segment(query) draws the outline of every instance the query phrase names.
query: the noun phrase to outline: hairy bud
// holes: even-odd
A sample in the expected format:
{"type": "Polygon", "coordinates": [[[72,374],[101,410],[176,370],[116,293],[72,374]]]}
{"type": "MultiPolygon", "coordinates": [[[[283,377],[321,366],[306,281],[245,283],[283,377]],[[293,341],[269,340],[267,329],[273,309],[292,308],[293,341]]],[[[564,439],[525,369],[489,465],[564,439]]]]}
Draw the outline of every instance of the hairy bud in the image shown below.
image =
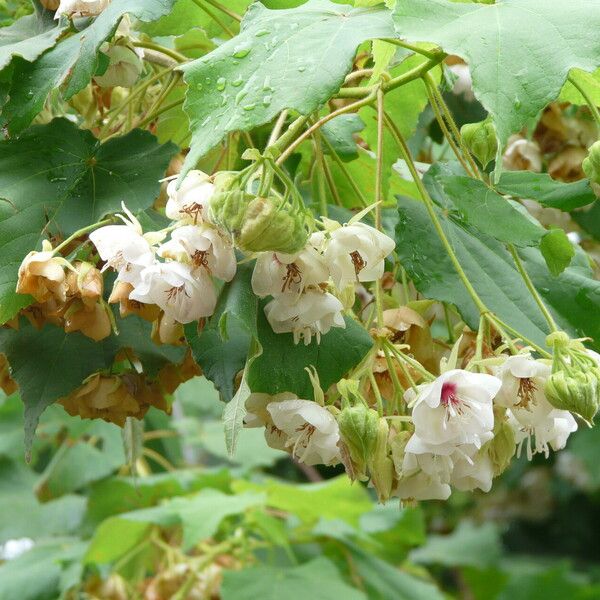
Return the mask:
{"type": "Polygon", "coordinates": [[[389,452],[389,445],[388,441],[389,429],[388,422],[384,419],[379,419],[377,430],[377,437],[374,451],[370,458],[370,463],[369,467],[371,474],[371,480],[376,491],[380,502],[384,503],[390,498],[394,483],[394,464],[389,452]]]}
{"type": "Polygon", "coordinates": [[[590,148],[587,157],[583,160],[582,167],[585,174],[593,183],[600,184],[600,141],[596,141],[590,148]]]}
{"type": "Polygon", "coordinates": [[[495,127],[489,118],[481,122],[466,124],[461,128],[461,135],[470,152],[476,157],[484,169],[494,158],[498,148],[498,144],[495,127]]]}
{"type": "Polygon", "coordinates": [[[586,372],[578,371],[571,374],[561,371],[553,373],[545,384],[545,393],[548,400],[555,408],[570,411],[582,417],[590,426],[598,409],[600,388],[600,369],[592,368],[586,372]]]}
{"type": "Polygon", "coordinates": [[[366,466],[370,456],[374,453],[377,441],[379,422],[379,414],[374,410],[369,408],[362,403],[352,407],[343,408],[338,418],[338,422],[342,439],[348,449],[353,465],[353,471],[358,479],[364,479],[366,475],[366,466]]]}

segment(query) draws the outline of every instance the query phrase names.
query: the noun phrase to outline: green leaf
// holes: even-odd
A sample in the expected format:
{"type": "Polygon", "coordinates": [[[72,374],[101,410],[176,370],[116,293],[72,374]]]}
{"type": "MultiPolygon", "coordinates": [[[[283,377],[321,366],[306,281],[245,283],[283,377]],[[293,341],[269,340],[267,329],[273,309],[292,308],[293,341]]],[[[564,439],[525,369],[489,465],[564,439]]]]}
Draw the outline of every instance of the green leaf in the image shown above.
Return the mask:
{"type": "Polygon", "coordinates": [[[244,491],[263,492],[267,493],[267,506],[280,509],[297,516],[305,523],[315,523],[321,519],[342,520],[352,525],[357,525],[361,516],[372,508],[372,503],[366,490],[361,486],[354,485],[343,475],[322,483],[297,485],[270,480],[263,483],[255,483],[241,480],[233,483],[233,487],[236,492],[244,491]]]}
{"type": "Polygon", "coordinates": [[[48,406],[80,385],[87,376],[106,367],[104,346],[78,333],[67,334],[63,330],[51,325],[46,325],[40,332],[22,318],[19,331],[0,327],[0,346],[11,364],[12,376],[19,385],[22,400],[25,406],[25,449],[29,452],[35,431],[41,414],[48,406]],[[39,360],[32,360],[32,356],[36,356],[39,360]]]}
{"type": "Polygon", "coordinates": [[[20,59],[16,65],[9,100],[3,108],[2,118],[11,133],[17,133],[25,129],[42,109],[49,93],[62,86],[65,99],[69,99],[87,85],[98,68],[100,45],[113,35],[122,17],[126,14],[145,22],[157,19],[171,10],[174,0],[114,0],[90,25],[81,32],[63,40],[33,63],[28,63],[20,59]]]}
{"type": "Polygon", "coordinates": [[[595,203],[586,210],[573,212],[572,217],[580,226],[596,240],[600,240],[600,203],[595,203]]]}
{"type": "Polygon", "coordinates": [[[334,328],[321,338],[320,344],[314,340],[308,345],[294,343],[292,334],[280,334],[274,333],[261,308],[258,317],[258,340],[263,349],[262,353],[253,363],[248,376],[250,390],[274,395],[286,391],[297,394],[299,398],[313,399],[313,389],[305,367],[314,366],[319,376],[321,385],[325,390],[338,381],[364,358],[372,346],[372,341],[367,331],[353,319],[345,317],[346,329],[334,328]]]}
{"type": "MultiPolygon", "coordinates": [[[[358,114],[350,114],[346,115],[340,115],[327,123],[321,128],[321,132],[327,139],[338,156],[344,161],[352,160],[358,157],[357,145],[353,135],[360,132],[365,128],[365,124],[358,114]]],[[[326,147],[325,152],[329,153],[326,147]]]]}
{"type": "Polygon", "coordinates": [[[272,11],[257,2],[250,7],[243,21],[241,33],[206,56],[183,67],[185,80],[189,87],[185,108],[189,116],[193,133],[191,150],[184,167],[189,169],[228,133],[237,130],[248,130],[270,121],[284,109],[294,109],[304,114],[309,114],[325,103],[342,85],[346,74],[350,71],[356,48],[367,39],[394,35],[390,12],[383,7],[367,8],[352,8],[323,0],[311,0],[297,9],[272,11]]]}
{"type": "Polygon", "coordinates": [[[596,33],[600,25],[600,15],[595,0],[574,0],[568,3],[554,2],[550,3],[545,0],[501,0],[491,5],[453,3],[447,0],[411,0],[397,3],[394,16],[397,32],[404,39],[414,42],[428,41],[440,45],[446,52],[460,56],[469,63],[476,97],[493,116],[500,141],[504,143],[511,134],[518,131],[550,102],[557,98],[570,70],[574,68],[592,71],[599,66],[600,42],[596,33]]]}
{"type": "MultiPolygon", "coordinates": [[[[596,69],[593,73],[586,72],[579,69],[573,69],[570,75],[576,81],[578,85],[584,89],[596,106],[600,106],[600,69],[596,69]]],[[[577,105],[586,105],[587,101],[582,95],[580,91],[568,80],[564,86],[559,97],[559,101],[566,102],[577,105]]]]}
{"type": "Polygon", "coordinates": [[[435,166],[435,176],[454,206],[458,209],[468,223],[484,233],[502,242],[519,246],[527,246],[536,245],[545,233],[545,229],[530,218],[524,209],[519,205],[508,200],[489,187],[482,181],[465,176],[449,175],[442,172],[436,177],[439,171],[435,166]]]}
{"type": "Polygon", "coordinates": [[[237,374],[244,368],[250,348],[251,340],[257,336],[256,324],[258,305],[257,296],[252,292],[251,281],[254,264],[241,264],[233,280],[225,285],[220,295],[216,311],[207,326],[199,333],[196,323],[186,326],[186,336],[196,362],[202,367],[204,375],[213,382],[225,401],[229,402],[235,394],[234,381],[237,374]]]}
{"type": "Polygon", "coordinates": [[[561,274],[569,265],[575,254],[575,248],[568,238],[565,232],[560,228],[552,228],[543,237],[540,244],[540,250],[552,275],[557,276],[561,274]]]}
{"type": "Polygon", "coordinates": [[[483,568],[493,565],[501,556],[502,550],[499,533],[497,528],[492,522],[477,526],[466,520],[460,524],[455,531],[448,535],[431,535],[424,546],[413,551],[410,556],[412,561],[428,564],[438,564],[449,567],[462,566],[472,566],[483,568]]]}
{"type": "Polygon", "coordinates": [[[324,557],[318,557],[303,565],[291,567],[274,567],[261,565],[240,571],[225,571],[221,593],[223,600],[279,600],[283,598],[290,600],[304,600],[308,597],[312,600],[330,600],[334,598],[342,598],[346,600],[367,600],[365,594],[349,586],[343,579],[333,563],[324,557]]]}
{"type": "Polygon", "coordinates": [[[212,537],[217,531],[222,521],[227,517],[241,514],[250,508],[264,504],[264,494],[247,493],[235,495],[228,495],[216,490],[206,489],[192,496],[172,499],[165,502],[160,506],[127,513],[120,515],[119,520],[147,523],[153,523],[164,526],[181,525],[183,530],[183,544],[184,550],[189,550],[200,541],[212,537]]]}
{"type": "Polygon", "coordinates": [[[83,559],[84,564],[108,564],[119,559],[143,541],[149,529],[149,523],[142,521],[125,520],[118,517],[112,517],[103,522],[96,530],[83,559]]]}
{"type": "Polygon", "coordinates": [[[31,303],[31,297],[15,294],[19,264],[28,252],[41,247],[41,241],[52,233],[65,236],[100,219],[104,215],[120,210],[121,202],[125,201],[129,209],[135,212],[151,206],[160,189],[159,183],[176,148],[172,145],[160,146],[149,132],[138,130],[102,144],[89,132],[78,129],[76,125],[66,120],[58,119],[47,125],[35,126],[18,139],[0,142],[0,324],[15,316],[20,309],[31,303]]]}
{"type": "Polygon", "coordinates": [[[516,198],[534,200],[546,207],[569,211],[594,203],[597,198],[591,187],[589,180],[585,179],[571,183],[565,183],[552,179],[547,173],[536,173],[529,171],[502,172],[499,182],[495,187],[501,194],[509,194],[516,198]]]}
{"type": "Polygon", "coordinates": [[[0,28],[0,70],[9,64],[14,56],[18,56],[27,61],[31,62],[49,48],[53,46],[60,35],[69,26],[65,21],[59,24],[54,19],[52,13],[40,9],[36,14],[24,16],[13,24],[7,27],[0,28]]]}

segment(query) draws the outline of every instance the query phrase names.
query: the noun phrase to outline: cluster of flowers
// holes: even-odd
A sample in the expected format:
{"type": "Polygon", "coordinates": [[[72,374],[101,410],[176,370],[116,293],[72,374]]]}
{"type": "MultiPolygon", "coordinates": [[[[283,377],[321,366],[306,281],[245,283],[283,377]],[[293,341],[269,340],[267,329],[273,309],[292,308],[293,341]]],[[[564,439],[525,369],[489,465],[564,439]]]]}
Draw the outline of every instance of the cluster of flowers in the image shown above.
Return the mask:
{"type": "Polygon", "coordinates": [[[383,275],[385,258],[394,250],[395,244],[393,240],[376,229],[361,222],[351,222],[343,226],[334,221],[323,219],[326,229],[312,234],[303,250],[295,254],[286,254],[278,252],[259,253],[253,274],[252,285],[254,293],[261,297],[270,296],[274,298],[264,307],[267,319],[276,333],[292,332],[296,343],[302,338],[307,345],[315,334],[318,339],[333,327],[345,327],[342,311],[345,307],[338,297],[328,291],[333,287],[339,296],[348,288],[353,292],[355,282],[371,282],[379,280],[383,275]]]}
{"type": "MultiPolygon", "coordinates": [[[[412,410],[409,422],[403,417],[383,417],[362,398],[355,406],[337,407],[324,405],[322,393],[319,401],[300,400],[291,394],[268,395],[252,394],[246,404],[245,426],[264,427],[266,441],[271,447],[288,451],[298,460],[310,465],[332,465],[343,463],[350,477],[371,481],[382,501],[394,496],[403,499],[447,499],[453,489],[490,491],[493,479],[504,471],[515,454],[520,455],[524,447],[529,460],[535,454],[549,455],[549,451],[563,449],[571,433],[578,428],[571,412],[558,408],[552,385],[552,367],[549,361],[537,360],[527,353],[510,356],[502,355],[495,359],[490,374],[457,369],[447,370],[434,380],[410,389],[405,393],[405,401],[412,410]]],[[[587,356],[600,366],[600,356],[588,351],[587,356]]],[[[344,396],[344,389],[338,383],[338,391],[344,396]]]]}

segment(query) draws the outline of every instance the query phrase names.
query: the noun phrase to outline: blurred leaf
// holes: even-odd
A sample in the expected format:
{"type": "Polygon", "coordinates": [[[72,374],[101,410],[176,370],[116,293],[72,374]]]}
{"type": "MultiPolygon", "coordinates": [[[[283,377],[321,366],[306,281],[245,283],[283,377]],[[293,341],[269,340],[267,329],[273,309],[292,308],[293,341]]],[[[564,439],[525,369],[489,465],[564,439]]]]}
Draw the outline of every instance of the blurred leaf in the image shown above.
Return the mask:
{"type": "Polygon", "coordinates": [[[555,208],[565,211],[570,211],[596,202],[596,196],[591,187],[589,180],[585,179],[571,183],[566,183],[555,180],[545,173],[535,173],[528,171],[508,171],[501,174],[499,183],[495,187],[500,193],[507,194],[523,199],[532,199],[549,208],[555,208]]]}
{"type": "Polygon", "coordinates": [[[262,304],[258,316],[258,340],[263,350],[262,354],[253,362],[248,379],[251,391],[274,395],[286,391],[297,394],[299,398],[313,399],[313,388],[305,368],[312,365],[317,370],[322,388],[325,390],[338,381],[364,358],[372,346],[372,341],[367,331],[352,318],[345,317],[346,329],[334,328],[322,337],[319,344],[315,339],[308,345],[294,343],[292,334],[275,334],[265,316],[262,304]]]}
{"type": "Polygon", "coordinates": [[[269,480],[264,483],[254,483],[240,480],[233,483],[233,488],[237,491],[267,492],[267,505],[291,513],[306,522],[316,522],[321,518],[334,520],[340,519],[356,526],[362,514],[370,510],[372,504],[367,493],[363,487],[351,483],[347,477],[343,475],[322,483],[297,485],[269,480]]]}
{"type": "Polygon", "coordinates": [[[334,564],[325,557],[318,557],[309,562],[299,566],[280,568],[268,566],[259,566],[239,571],[225,571],[221,594],[223,600],[279,600],[283,598],[290,600],[331,600],[335,598],[342,598],[346,600],[366,600],[366,596],[361,592],[349,586],[341,577],[334,564]]]}
{"type": "Polygon", "coordinates": [[[551,228],[543,237],[540,244],[540,250],[552,275],[556,277],[562,273],[569,265],[572,259],[575,255],[575,249],[562,228],[551,228]]]}
{"type": "Polygon", "coordinates": [[[144,542],[150,527],[149,523],[145,522],[121,519],[120,517],[112,517],[101,523],[96,530],[83,559],[84,564],[109,564],[119,559],[140,544],[144,542]]]}
{"type": "Polygon", "coordinates": [[[497,527],[491,523],[476,525],[468,521],[464,521],[449,535],[433,535],[429,537],[425,545],[411,552],[410,557],[415,563],[438,564],[449,567],[460,566],[473,566],[481,568],[485,568],[494,564],[502,554],[502,550],[499,533],[497,527]]]}
{"type": "Polygon", "coordinates": [[[352,9],[324,0],[311,0],[297,9],[273,11],[258,2],[252,5],[244,18],[240,34],[204,57],[184,66],[184,79],[189,88],[184,108],[189,116],[193,133],[191,150],[186,159],[184,171],[192,167],[229,132],[240,130],[246,131],[270,121],[285,109],[293,109],[303,114],[309,114],[326,102],[342,85],[346,74],[350,71],[357,47],[366,40],[394,35],[390,12],[382,7],[352,9]]]}
{"type": "MultiPolygon", "coordinates": [[[[322,135],[327,139],[338,156],[344,161],[352,160],[358,157],[358,153],[356,141],[353,135],[360,132],[365,128],[365,124],[358,114],[342,114],[325,124],[321,129],[322,135]]],[[[325,154],[330,152],[325,147],[325,154]]]]}
{"type": "Polygon", "coordinates": [[[264,494],[246,493],[235,495],[228,495],[213,489],[206,489],[192,496],[177,498],[166,501],[159,506],[122,514],[118,519],[128,521],[147,523],[153,523],[164,526],[181,525],[183,530],[183,546],[186,551],[190,549],[197,543],[214,535],[225,518],[242,513],[249,508],[263,504],[265,499],[264,494]]]}
{"type": "Polygon", "coordinates": [[[592,490],[600,489],[600,462],[598,459],[598,449],[600,446],[600,428],[596,427],[589,428],[585,427],[579,430],[569,441],[568,451],[576,456],[583,464],[585,471],[584,475],[589,476],[589,488],[592,490]]]}

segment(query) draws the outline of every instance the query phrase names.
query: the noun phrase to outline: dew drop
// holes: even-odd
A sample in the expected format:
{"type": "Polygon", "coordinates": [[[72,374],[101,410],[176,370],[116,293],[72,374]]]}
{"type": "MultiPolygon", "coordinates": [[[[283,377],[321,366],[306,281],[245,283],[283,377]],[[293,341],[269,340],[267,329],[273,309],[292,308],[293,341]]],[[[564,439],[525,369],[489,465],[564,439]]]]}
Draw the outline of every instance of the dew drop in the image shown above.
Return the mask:
{"type": "Polygon", "coordinates": [[[238,105],[247,94],[247,92],[243,90],[236,95],[235,102],[238,105]]]}
{"type": "Polygon", "coordinates": [[[239,87],[243,82],[243,80],[240,76],[230,83],[234,87],[239,87]]]}
{"type": "Polygon", "coordinates": [[[301,65],[298,67],[298,71],[301,72],[301,73],[306,71],[306,66],[302,65],[301,65]]]}
{"type": "Polygon", "coordinates": [[[269,34],[270,33],[268,29],[262,29],[258,31],[255,34],[256,37],[262,37],[269,34]]]}
{"type": "Polygon", "coordinates": [[[255,109],[256,105],[255,103],[251,103],[251,104],[246,105],[242,108],[246,111],[251,111],[255,109]]]}
{"type": "Polygon", "coordinates": [[[203,88],[203,84],[199,83],[197,85],[196,83],[196,87],[195,85],[197,91],[201,91],[203,88]]]}
{"type": "Polygon", "coordinates": [[[234,48],[233,57],[236,58],[243,58],[247,56],[250,52],[251,48],[247,45],[240,45],[234,48]]]}
{"type": "Polygon", "coordinates": [[[222,91],[225,89],[227,82],[227,80],[223,77],[221,77],[217,80],[216,87],[218,91],[222,91]]]}
{"type": "Polygon", "coordinates": [[[272,101],[272,97],[271,95],[267,95],[263,97],[262,104],[266,107],[270,105],[272,101]]]}

